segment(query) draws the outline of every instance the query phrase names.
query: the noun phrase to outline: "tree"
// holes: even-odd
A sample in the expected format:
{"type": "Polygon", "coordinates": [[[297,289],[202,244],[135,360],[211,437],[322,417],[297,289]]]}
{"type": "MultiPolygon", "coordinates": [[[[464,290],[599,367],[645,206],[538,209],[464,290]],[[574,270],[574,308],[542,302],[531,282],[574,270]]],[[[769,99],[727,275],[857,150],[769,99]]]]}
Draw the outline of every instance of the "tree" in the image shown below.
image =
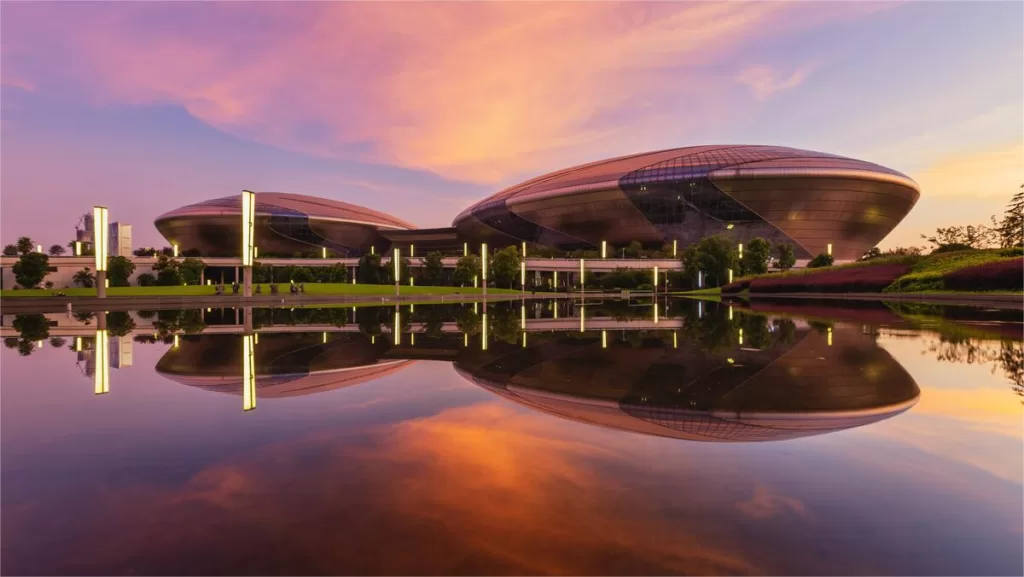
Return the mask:
{"type": "Polygon", "coordinates": [[[189,257],[180,262],[179,268],[183,282],[192,285],[200,284],[202,275],[206,265],[202,260],[193,257],[189,257]]]}
{"type": "Polygon", "coordinates": [[[55,244],[50,246],[49,251],[49,255],[54,256],[61,256],[65,254],[66,250],[61,244],[55,244]]]}
{"type": "Polygon", "coordinates": [[[423,262],[423,267],[421,273],[421,277],[423,285],[439,285],[443,279],[444,270],[443,267],[443,257],[441,252],[435,251],[427,254],[423,262]]]}
{"type": "Polygon", "coordinates": [[[1014,194],[1007,206],[1002,220],[996,223],[994,215],[992,218],[1000,244],[1003,248],[1007,248],[1024,245],[1024,185],[1021,185],[1021,190],[1014,194]]]}
{"type": "Polygon", "coordinates": [[[383,284],[383,278],[380,255],[373,253],[367,253],[360,258],[357,271],[357,282],[361,284],[383,284]]]}
{"type": "Polygon", "coordinates": [[[786,271],[790,269],[795,265],[796,260],[792,245],[781,243],[776,246],[777,259],[774,264],[775,267],[781,270],[786,271]]]}
{"type": "Polygon", "coordinates": [[[453,282],[460,286],[464,286],[472,284],[475,277],[480,276],[481,265],[480,258],[472,254],[461,257],[457,262],[453,274],[453,282]]]}
{"type": "Polygon", "coordinates": [[[771,256],[771,246],[768,241],[760,237],[756,237],[749,242],[743,255],[741,264],[745,274],[763,274],[767,272],[768,268],[768,261],[771,256]]]}
{"type": "Polygon", "coordinates": [[[141,287],[157,285],[156,284],[157,279],[153,274],[149,273],[140,273],[136,279],[137,285],[141,287]]]}
{"type": "Polygon", "coordinates": [[[818,268],[832,266],[834,261],[832,255],[822,253],[813,258],[807,265],[808,268],[818,268]]]}
{"type": "Polygon", "coordinates": [[[999,236],[997,231],[984,225],[968,225],[966,226],[954,226],[937,228],[934,236],[921,235],[922,238],[933,244],[937,249],[947,245],[963,245],[975,249],[987,248],[993,244],[999,236]]]}
{"type": "Polygon", "coordinates": [[[129,335],[136,326],[134,321],[128,312],[120,311],[112,311],[106,313],[107,330],[111,336],[119,337],[129,335]]]}
{"type": "Polygon", "coordinates": [[[42,314],[23,314],[21,315],[16,315],[12,324],[14,329],[18,331],[22,339],[28,341],[39,341],[49,338],[49,320],[42,314]]]}
{"type": "Polygon", "coordinates": [[[73,282],[84,288],[92,288],[95,284],[95,276],[89,267],[85,267],[73,275],[73,282]]]}
{"type": "Polygon", "coordinates": [[[295,266],[291,272],[291,280],[297,283],[302,283],[313,282],[314,278],[312,272],[308,267],[300,266],[295,266]]]}
{"type": "Polygon", "coordinates": [[[180,270],[177,266],[164,268],[158,271],[156,277],[156,285],[161,286],[178,286],[182,285],[184,281],[180,270]]]}
{"type": "Polygon", "coordinates": [[[318,282],[331,283],[344,283],[347,279],[347,269],[342,263],[336,263],[328,267],[318,267],[315,275],[318,282]]]}
{"type": "Polygon", "coordinates": [[[33,242],[30,237],[19,237],[16,244],[19,253],[24,255],[31,252],[35,246],[33,242]]]}
{"type": "Polygon", "coordinates": [[[18,247],[14,244],[7,244],[3,249],[3,256],[18,256],[18,247]]]}
{"type": "Polygon", "coordinates": [[[688,247],[684,253],[682,259],[685,273],[692,279],[702,272],[708,280],[708,284],[720,285],[728,279],[728,270],[737,268],[737,257],[732,241],[720,236],[709,236],[688,247]]]}
{"type": "Polygon", "coordinates": [[[108,277],[111,286],[122,287],[130,286],[129,280],[136,268],[134,263],[126,257],[120,256],[114,256],[109,259],[108,264],[107,279],[108,277]]]}
{"type": "Polygon", "coordinates": [[[25,288],[32,288],[40,284],[49,272],[48,256],[44,254],[32,252],[27,252],[22,254],[19,260],[13,267],[16,282],[21,286],[25,288]]]}
{"type": "Polygon", "coordinates": [[[155,256],[157,252],[156,248],[149,247],[145,248],[139,248],[134,250],[133,253],[136,256],[142,257],[151,256],[155,256]]]}
{"type": "Polygon", "coordinates": [[[490,263],[491,272],[496,284],[503,285],[507,284],[510,289],[514,288],[514,284],[520,273],[520,257],[518,249],[512,245],[496,252],[493,256],[490,263]]]}
{"type": "Polygon", "coordinates": [[[643,250],[642,244],[638,241],[635,240],[630,242],[628,246],[624,248],[624,253],[626,257],[633,258],[638,258],[643,250]]]}

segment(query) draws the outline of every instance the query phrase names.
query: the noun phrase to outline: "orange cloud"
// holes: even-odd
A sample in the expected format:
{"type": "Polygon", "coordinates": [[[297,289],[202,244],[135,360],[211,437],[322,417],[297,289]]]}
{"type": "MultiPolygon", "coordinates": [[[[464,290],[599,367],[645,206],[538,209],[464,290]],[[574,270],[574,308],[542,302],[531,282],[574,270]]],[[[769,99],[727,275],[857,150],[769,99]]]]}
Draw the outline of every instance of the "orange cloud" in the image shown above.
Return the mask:
{"type": "MultiPolygon", "coordinates": [[[[191,17],[183,19],[177,10],[143,4],[78,7],[22,6],[7,11],[5,34],[4,76],[22,74],[44,89],[76,81],[100,102],[175,103],[218,129],[264,143],[319,155],[351,157],[433,171],[448,177],[490,182],[622,151],[623,140],[663,125],[669,117],[683,135],[690,120],[716,111],[725,95],[737,99],[735,85],[708,69],[712,66],[731,68],[737,51],[749,42],[877,10],[878,4],[817,5],[810,11],[805,4],[724,2],[663,4],[567,3],[398,4],[394,3],[327,3],[296,6],[227,4],[189,6],[191,17]]],[[[779,76],[757,67],[739,75],[759,96],[796,86],[807,74],[806,69],[779,76]]]]}
{"type": "Polygon", "coordinates": [[[1009,198],[1024,182],[1024,142],[1016,142],[983,150],[970,152],[941,159],[919,174],[917,179],[923,194],[935,196],[981,198],[1009,198]]]}

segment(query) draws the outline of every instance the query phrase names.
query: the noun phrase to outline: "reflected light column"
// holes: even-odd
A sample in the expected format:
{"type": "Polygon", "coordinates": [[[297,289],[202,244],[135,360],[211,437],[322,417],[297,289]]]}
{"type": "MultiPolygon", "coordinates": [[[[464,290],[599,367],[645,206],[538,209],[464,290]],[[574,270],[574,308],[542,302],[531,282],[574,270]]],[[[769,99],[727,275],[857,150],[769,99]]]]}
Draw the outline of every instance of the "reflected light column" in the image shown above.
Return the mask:
{"type": "Polygon", "coordinates": [[[243,336],[243,405],[243,411],[249,411],[255,409],[256,405],[256,373],[255,364],[254,335],[247,334],[243,336]]]}
{"type": "Polygon", "coordinates": [[[94,356],[95,360],[94,383],[94,393],[98,395],[109,393],[109,385],[110,365],[108,333],[105,322],[106,312],[102,311],[97,316],[97,328],[95,337],[94,356]]]}

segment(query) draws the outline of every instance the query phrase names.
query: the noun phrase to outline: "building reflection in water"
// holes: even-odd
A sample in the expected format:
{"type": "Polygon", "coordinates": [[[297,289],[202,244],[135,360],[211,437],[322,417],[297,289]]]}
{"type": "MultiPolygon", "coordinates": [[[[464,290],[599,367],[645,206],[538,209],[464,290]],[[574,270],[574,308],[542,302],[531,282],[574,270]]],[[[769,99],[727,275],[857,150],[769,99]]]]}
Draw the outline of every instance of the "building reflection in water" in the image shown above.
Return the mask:
{"type": "Polygon", "coordinates": [[[311,394],[369,382],[405,368],[417,360],[450,361],[462,378],[510,401],[569,420],[638,433],[699,441],[761,441],[789,439],[856,427],[897,415],[915,404],[921,392],[912,378],[875,340],[874,334],[855,325],[818,323],[762,316],[715,303],[681,303],[661,312],[654,327],[649,305],[644,319],[589,304],[583,332],[582,315],[557,321],[556,310],[531,305],[535,318],[528,318],[526,305],[485,307],[478,316],[468,307],[443,319],[424,319],[431,307],[405,315],[397,309],[361,310],[357,325],[333,332],[282,332],[262,326],[259,341],[254,335],[210,334],[185,336],[158,361],[157,373],[185,385],[242,395],[246,411],[254,407],[257,394],[264,399],[311,394]],[[467,346],[473,334],[480,335],[479,347],[467,346]],[[243,339],[242,367],[237,354],[239,337],[243,339]],[[393,333],[392,338],[375,338],[385,330],[393,333]],[[418,339],[400,337],[402,332],[420,335],[418,339]]]}

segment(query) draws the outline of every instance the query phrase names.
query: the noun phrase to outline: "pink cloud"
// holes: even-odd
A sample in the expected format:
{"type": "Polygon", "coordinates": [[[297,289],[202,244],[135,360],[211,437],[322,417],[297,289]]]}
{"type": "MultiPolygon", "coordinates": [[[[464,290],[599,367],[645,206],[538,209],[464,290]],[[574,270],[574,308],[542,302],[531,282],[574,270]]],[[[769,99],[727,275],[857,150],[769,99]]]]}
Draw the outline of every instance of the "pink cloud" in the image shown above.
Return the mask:
{"type": "MultiPolygon", "coordinates": [[[[3,75],[53,93],[69,89],[86,94],[97,103],[175,104],[220,130],[259,142],[316,155],[347,157],[433,171],[447,177],[489,182],[621,151],[622,141],[666,123],[665,101],[690,110],[693,118],[715,113],[724,98],[738,98],[734,82],[704,71],[713,66],[731,68],[761,96],[797,85],[808,73],[800,68],[786,76],[735,62],[739,50],[749,43],[877,10],[879,5],[844,4],[728,3],[662,4],[564,3],[399,4],[395,3],[309,3],[302,6],[252,3],[171,5],[161,4],[16,5],[5,8],[3,75]]],[[[685,135],[689,119],[673,114],[670,121],[685,135]]]]}

